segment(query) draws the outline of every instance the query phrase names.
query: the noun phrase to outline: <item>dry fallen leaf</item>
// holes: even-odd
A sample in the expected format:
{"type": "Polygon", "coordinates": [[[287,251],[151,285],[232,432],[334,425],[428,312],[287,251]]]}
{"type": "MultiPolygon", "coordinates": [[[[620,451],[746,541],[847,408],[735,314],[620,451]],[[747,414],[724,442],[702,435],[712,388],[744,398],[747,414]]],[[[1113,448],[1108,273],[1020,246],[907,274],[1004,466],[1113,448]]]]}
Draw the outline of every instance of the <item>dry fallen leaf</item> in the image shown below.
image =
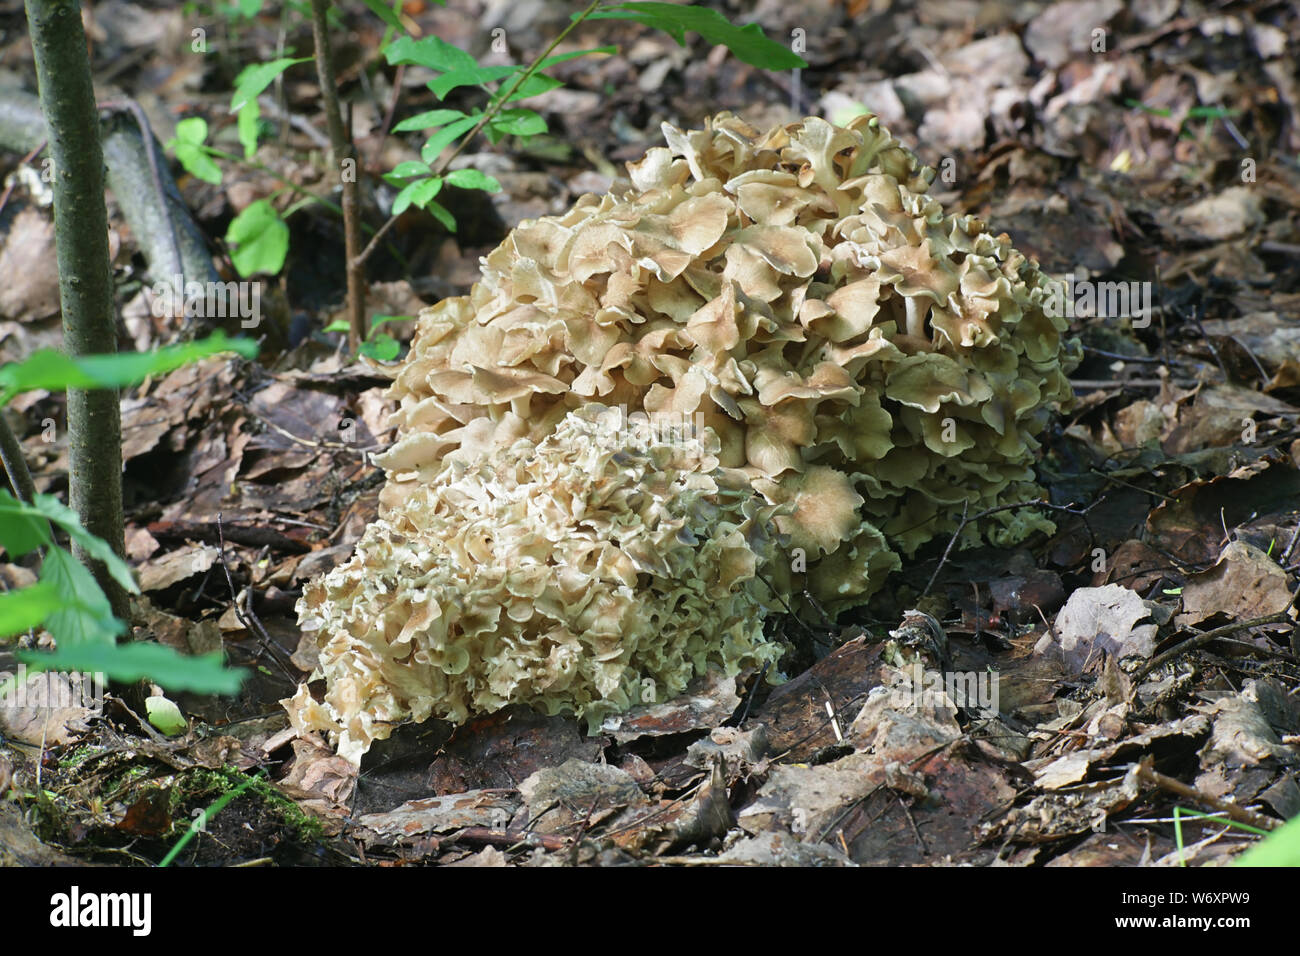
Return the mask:
{"type": "Polygon", "coordinates": [[[1072,594],[1056,618],[1054,633],[1047,633],[1034,648],[1036,654],[1059,654],[1071,674],[1078,674],[1091,667],[1101,667],[1103,654],[1122,660],[1130,656],[1149,657],[1153,649],[1157,627],[1155,623],[1139,624],[1150,617],[1151,611],[1137,593],[1116,583],[1097,588],[1079,588],[1072,594]]]}
{"type": "Polygon", "coordinates": [[[1291,589],[1286,572],[1264,552],[1243,541],[1233,540],[1225,546],[1216,564],[1206,571],[1189,577],[1182,591],[1183,612],[1175,620],[1181,626],[1196,625],[1219,614],[1243,621],[1276,613],[1287,607],[1291,598],[1291,589]]]}

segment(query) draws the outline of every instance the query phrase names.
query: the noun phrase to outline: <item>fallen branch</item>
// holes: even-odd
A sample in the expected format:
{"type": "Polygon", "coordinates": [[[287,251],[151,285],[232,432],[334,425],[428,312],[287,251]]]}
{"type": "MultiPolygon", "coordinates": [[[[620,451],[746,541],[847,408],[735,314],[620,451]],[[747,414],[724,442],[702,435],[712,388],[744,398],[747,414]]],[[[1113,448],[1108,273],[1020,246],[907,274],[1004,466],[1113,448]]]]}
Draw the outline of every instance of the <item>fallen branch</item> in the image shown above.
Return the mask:
{"type": "Polygon", "coordinates": [[[539,847],[551,851],[565,849],[572,842],[567,838],[552,834],[542,834],[523,831],[500,830],[483,827],[468,827],[449,836],[439,838],[439,844],[465,843],[509,847],[518,846],[539,847]]]}
{"type": "Polygon", "coordinates": [[[1271,831],[1280,826],[1280,821],[1265,816],[1231,802],[1218,798],[1156,771],[1152,768],[1149,756],[1139,766],[1137,772],[1138,779],[1155,786],[1162,790],[1225,814],[1234,821],[1265,830],[1271,831]]]}
{"type": "MultiPolygon", "coordinates": [[[[99,117],[107,182],[146,260],[151,279],[170,282],[177,273],[186,281],[211,282],[220,281],[203,235],[191,216],[164,161],[158,161],[162,151],[156,139],[150,136],[148,146],[136,119],[115,111],[99,117]],[[157,171],[157,187],[152,170],[157,171]]],[[[19,153],[30,153],[45,142],[45,129],[38,98],[22,91],[6,90],[0,98],[0,148],[19,153]]]]}

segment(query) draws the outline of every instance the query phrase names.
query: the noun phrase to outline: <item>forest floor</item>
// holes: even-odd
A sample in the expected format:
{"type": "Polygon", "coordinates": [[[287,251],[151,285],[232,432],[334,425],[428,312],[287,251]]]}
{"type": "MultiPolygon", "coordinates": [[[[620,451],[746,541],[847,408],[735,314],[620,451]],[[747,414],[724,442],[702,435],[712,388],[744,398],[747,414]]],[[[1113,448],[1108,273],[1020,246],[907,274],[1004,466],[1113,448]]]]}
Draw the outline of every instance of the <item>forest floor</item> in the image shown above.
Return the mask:
{"type": "MultiPolygon", "coordinates": [[[[661,143],[661,122],[688,128],[725,109],[762,128],[815,114],[840,122],[867,108],[941,174],[931,190],[949,211],[979,215],[1055,276],[1121,284],[1148,298],[1142,316],[1077,315],[1086,359],[1072,376],[1078,401],[1046,438],[1040,480],[1057,506],[1057,531],[1012,550],[925,550],[867,607],[831,620],[776,620],[797,653],[785,684],[707,680],[679,700],[631,714],[601,736],[574,720],[514,709],[455,728],[436,721],[404,728],[371,750],[359,773],[321,741],[295,739],[281,704],[315,666],[293,609],[304,582],[344,561],[376,511],[382,475],[367,456],[390,441],[382,369],[351,357],[326,326],[343,313],[343,231],[329,210],[282,187],[328,196],[321,99],[309,68],[267,90],[277,110],[254,165],[220,160],[220,185],[174,171],[189,209],[231,278],[221,238],[238,212],[267,196],[291,212],[288,261],[267,289],[259,360],[210,359],[134,389],[123,397],[127,551],[143,590],[132,633],[195,653],[221,648],[252,675],[237,698],[176,695],[186,726],[167,736],[144,717],[146,688],[112,688],[100,707],[0,709],[0,862],[156,865],[219,796],[246,785],[181,851],[175,864],[588,864],[1203,865],[1227,862],[1300,808],[1300,636],[1293,607],[1300,576],[1300,9],[1282,2],[1227,3],[1208,15],[1195,0],[1075,0],[1063,3],[762,0],[708,4],[804,44],[810,67],[796,74],[760,71],[693,37],[686,46],[630,23],[588,22],[559,50],[617,43],[619,54],[562,64],[564,86],[533,101],[550,131],[527,145],[473,143],[463,161],[499,179],[501,193],[445,192],[458,233],[412,209],[371,264],[371,314],[404,316],[471,287],[483,257],[522,219],[563,212],[580,194],[607,192],[624,163],[661,143]],[[930,647],[960,674],[993,676],[996,701],[876,694],[930,647]]],[[[256,17],[159,1],[97,3],[87,23],[100,99],[134,97],[164,143],[184,117],[206,117],[210,142],[240,154],[229,92],[244,65],[311,52],[310,31],[298,14],[268,2],[256,17]],[[205,29],[211,52],[191,54],[193,28],[205,29]]],[[[61,342],[50,210],[22,156],[1,153],[0,361],[61,342]]],[[[338,31],[341,85],[364,166],[372,174],[419,155],[413,136],[385,133],[395,121],[437,105],[415,69],[398,74],[378,52],[384,26],[359,3],[347,3],[338,31]]],[[[406,2],[409,20],[491,63],[530,60],[565,25],[569,6],[552,0],[406,2]]],[[[152,313],[139,245],[109,202],[124,340],[148,349],[178,334],[152,313]]],[[[32,392],[8,406],[41,492],[66,493],[66,446],[47,427],[63,420],[63,396],[32,392]]],[[[0,2],[0,86],[32,88],[33,69],[19,2],[0,2]]],[[[28,567],[2,564],[5,587],[28,583],[28,567]]],[[[370,221],[383,222],[368,175],[370,221]]],[[[405,343],[413,322],[385,326],[405,343]]]]}

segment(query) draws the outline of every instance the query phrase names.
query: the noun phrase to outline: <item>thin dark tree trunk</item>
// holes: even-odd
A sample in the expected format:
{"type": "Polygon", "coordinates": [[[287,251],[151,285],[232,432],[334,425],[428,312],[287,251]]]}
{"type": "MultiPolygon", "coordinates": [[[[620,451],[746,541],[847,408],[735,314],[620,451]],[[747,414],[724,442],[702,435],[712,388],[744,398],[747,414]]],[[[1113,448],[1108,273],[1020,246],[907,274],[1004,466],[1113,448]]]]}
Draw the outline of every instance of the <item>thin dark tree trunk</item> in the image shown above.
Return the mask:
{"type": "Polygon", "coordinates": [[[365,309],[366,294],[364,258],[361,254],[361,214],[358,177],[360,172],[356,151],[344,125],[338,95],[338,87],[328,32],[326,0],[311,0],[312,19],[316,66],[325,110],[330,141],[334,174],[341,177],[342,199],[345,239],[345,259],[350,346],[354,354],[367,335],[365,309]]]}
{"type": "MultiPolygon", "coordinates": [[[[99,126],[79,2],[75,0],[27,0],[26,7],[50,157],[54,168],[54,219],[64,343],[72,356],[115,353],[117,349],[99,126]]],[[[68,389],[69,472],[70,504],[87,530],[110,544],[119,556],[124,553],[121,489],[121,425],[117,390],[68,389]]],[[[93,571],[117,615],[125,620],[129,611],[125,593],[100,563],[93,561],[73,542],[74,554],[93,571]]]]}

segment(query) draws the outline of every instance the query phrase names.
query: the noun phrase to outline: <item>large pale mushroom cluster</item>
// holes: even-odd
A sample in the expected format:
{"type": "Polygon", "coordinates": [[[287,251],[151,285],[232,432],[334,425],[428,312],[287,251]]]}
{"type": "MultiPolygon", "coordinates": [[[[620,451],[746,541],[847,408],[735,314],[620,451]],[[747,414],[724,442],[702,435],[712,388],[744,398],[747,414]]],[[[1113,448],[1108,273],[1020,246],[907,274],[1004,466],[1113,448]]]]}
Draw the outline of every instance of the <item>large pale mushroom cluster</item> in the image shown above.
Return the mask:
{"type": "MultiPolygon", "coordinates": [[[[724,601],[672,621],[667,640],[714,648],[734,640],[752,664],[761,645],[754,623],[776,600],[753,589],[751,568],[710,578],[707,541],[741,539],[782,599],[798,601],[804,590],[833,612],[865,602],[907,553],[957,528],[963,512],[1040,497],[1031,466],[1053,404],[1067,404],[1078,345],[1065,339],[1066,321],[1050,309],[1055,285],[1037,267],[974,217],[947,215],[926,191],[935,174],[868,115],[842,128],[814,118],[761,133],[724,113],[698,132],[663,127],[667,143],[629,166],[630,184],[602,197],[585,195],[565,215],[522,222],[483,262],[482,277],[468,296],[447,299],[421,314],[414,347],[391,386],[400,438],[378,461],[389,472],[380,517],[350,563],[307,587],[299,612],[318,626],[328,696],[322,706],[301,692],[292,708],[303,725],[338,729],[351,721],[452,716],[529,699],[582,712],[622,707],[633,699],[638,647],[534,638],[532,618],[520,618],[532,592],[494,583],[534,560],[554,584],[575,574],[613,586],[613,565],[574,565],[559,539],[579,528],[614,542],[614,524],[599,532],[582,523],[580,506],[531,517],[555,522],[546,547],[509,553],[521,513],[506,507],[491,518],[458,510],[469,488],[502,470],[527,470],[526,454],[567,454],[555,444],[582,436],[580,408],[595,403],[691,426],[673,434],[716,443],[707,467],[689,473],[729,491],[700,493],[715,508],[748,507],[695,528],[693,543],[650,537],[682,562],[654,568],[651,547],[623,568],[624,598],[652,606],[686,568],[716,599],[723,581],[742,582],[754,619],[738,624],[739,603],[724,601]],[[537,692],[538,676],[520,677],[503,649],[516,637],[554,653],[613,654],[624,672],[589,668],[554,692],[537,692]],[[473,633],[447,623],[446,608],[484,592],[504,600],[473,633]],[[770,507],[779,546],[753,530],[758,511],[770,507]],[[453,556],[459,537],[482,534],[493,547],[453,556]],[[431,533],[439,509],[446,510],[429,553],[409,547],[431,533]],[[459,576],[427,577],[429,568],[459,561],[459,576]],[[418,591],[425,611],[402,620],[418,591]],[[455,644],[476,663],[445,656],[455,644]],[[369,576],[362,599],[355,579],[369,576]]],[[[1035,512],[1014,508],[965,533],[1007,544],[1050,524],[1035,512]]],[[[542,469],[518,484],[541,496],[560,472],[542,469]]],[[[682,490],[666,477],[659,484],[669,500],[682,490]]],[[[645,451],[633,429],[622,429],[638,454],[645,451]]],[[[687,672],[668,682],[653,675],[659,696],[687,672]]]]}
{"type": "Polygon", "coordinates": [[[772,600],[757,572],[775,559],[772,520],[781,507],[763,503],[739,473],[718,469],[716,436],[593,404],[565,416],[554,432],[536,444],[525,437],[473,460],[452,462],[367,528],[352,560],[309,585],[298,608],[305,628],[320,628],[320,669],[329,682],[322,704],[303,685],[288,706],[297,729],[331,731],[341,754],[357,762],[373,740],[385,738],[395,722],[439,716],[456,722],[515,703],[583,714],[594,727],[608,713],[676,695],[711,664],[728,674],[777,660],[781,648],[763,640],[764,607],[772,600]]]}

